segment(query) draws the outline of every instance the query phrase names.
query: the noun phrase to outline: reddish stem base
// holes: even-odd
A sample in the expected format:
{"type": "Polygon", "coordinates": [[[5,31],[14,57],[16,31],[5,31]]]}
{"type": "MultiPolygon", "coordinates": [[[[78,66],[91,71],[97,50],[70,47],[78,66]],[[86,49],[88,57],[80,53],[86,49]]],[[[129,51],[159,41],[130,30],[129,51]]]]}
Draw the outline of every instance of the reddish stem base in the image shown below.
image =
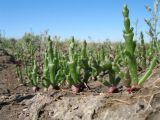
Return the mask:
{"type": "Polygon", "coordinates": [[[32,90],[35,92],[39,91],[40,88],[36,86],[35,86],[31,88],[33,89],[32,90]]]}
{"type": "Polygon", "coordinates": [[[107,93],[118,93],[119,91],[117,87],[115,86],[110,87],[107,91],[107,93]]]}
{"type": "Polygon", "coordinates": [[[133,85],[132,87],[128,88],[127,89],[128,93],[131,94],[132,93],[140,90],[140,86],[138,85],[133,85]]]}
{"type": "Polygon", "coordinates": [[[84,84],[80,84],[76,85],[72,85],[71,88],[72,92],[74,93],[78,93],[82,91],[83,91],[84,87],[84,84]]]}

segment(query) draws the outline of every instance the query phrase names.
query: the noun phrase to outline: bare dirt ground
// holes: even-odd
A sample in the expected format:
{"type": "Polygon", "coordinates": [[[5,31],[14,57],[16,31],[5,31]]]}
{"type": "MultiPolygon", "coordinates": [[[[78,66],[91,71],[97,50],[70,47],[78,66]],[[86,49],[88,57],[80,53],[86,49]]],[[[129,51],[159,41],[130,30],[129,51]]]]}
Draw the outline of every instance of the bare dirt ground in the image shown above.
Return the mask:
{"type": "Polygon", "coordinates": [[[16,65],[14,59],[3,51],[0,51],[0,120],[160,120],[160,78],[156,69],[151,78],[147,81],[142,89],[136,93],[130,94],[125,91],[121,91],[120,93],[110,94],[105,93],[106,87],[97,81],[89,83],[91,90],[86,90],[83,92],[77,94],[73,94],[70,90],[66,89],[44,92],[41,88],[41,90],[35,93],[32,90],[31,85],[27,84],[26,86],[20,86],[17,80],[15,73],[15,69],[16,65]]]}

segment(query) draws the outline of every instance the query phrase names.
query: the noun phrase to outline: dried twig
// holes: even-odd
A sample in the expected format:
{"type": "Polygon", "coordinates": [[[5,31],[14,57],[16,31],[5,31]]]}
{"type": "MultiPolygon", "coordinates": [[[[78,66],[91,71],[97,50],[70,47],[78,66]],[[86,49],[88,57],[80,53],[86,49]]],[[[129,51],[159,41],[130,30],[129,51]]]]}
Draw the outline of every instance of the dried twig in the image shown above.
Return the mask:
{"type": "Polygon", "coordinates": [[[145,110],[143,111],[147,111],[151,106],[152,109],[151,103],[153,99],[155,96],[155,95],[160,94],[160,92],[156,93],[155,93],[151,96],[147,106],[145,110]]]}
{"type": "Polygon", "coordinates": [[[132,104],[131,103],[123,100],[115,99],[111,99],[111,101],[115,101],[127,104],[128,105],[132,104]]]}

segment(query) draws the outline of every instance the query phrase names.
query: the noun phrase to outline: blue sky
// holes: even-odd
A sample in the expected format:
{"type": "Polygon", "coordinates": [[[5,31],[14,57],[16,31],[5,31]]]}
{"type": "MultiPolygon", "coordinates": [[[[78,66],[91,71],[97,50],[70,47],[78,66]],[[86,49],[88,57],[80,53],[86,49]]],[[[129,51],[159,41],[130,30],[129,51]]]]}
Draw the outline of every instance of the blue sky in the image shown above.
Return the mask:
{"type": "Polygon", "coordinates": [[[124,2],[129,6],[130,12],[131,24],[134,28],[136,19],[139,19],[139,31],[144,31],[148,28],[144,22],[144,18],[149,17],[149,15],[146,11],[144,5],[152,6],[154,0],[0,0],[0,29],[6,31],[6,36],[11,37],[19,37],[23,36],[24,32],[31,32],[31,28],[34,33],[38,34],[42,32],[47,29],[49,29],[49,34],[53,35],[57,35],[63,37],[63,38],[72,36],[73,35],[78,38],[83,39],[88,39],[88,35],[93,39],[99,40],[103,40],[109,38],[112,40],[119,40],[123,38],[122,35],[123,24],[122,9],[124,2]]]}

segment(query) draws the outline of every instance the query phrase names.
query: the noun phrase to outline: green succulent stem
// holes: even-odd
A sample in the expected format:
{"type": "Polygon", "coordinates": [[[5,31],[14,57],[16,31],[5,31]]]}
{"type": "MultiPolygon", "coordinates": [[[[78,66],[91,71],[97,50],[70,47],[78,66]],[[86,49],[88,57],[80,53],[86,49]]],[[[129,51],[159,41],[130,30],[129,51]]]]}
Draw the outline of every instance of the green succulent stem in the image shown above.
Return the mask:
{"type": "Polygon", "coordinates": [[[51,61],[48,65],[49,69],[50,81],[53,86],[55,83],[55,71],[56,73],[55,69],[56,71],[55,67],[56,68],[54,63],[52,62],[51,61]]]}
{"type": "Polygon", "coordinates": [[[49,62],[53,62],[53,56],[54,58],[53,53],[52,41],[51,40],[49,35],[48,40],[48,56],[49,62]]]}
{"type": "Polygon", "coordinates": [[[133,40],[134,32],[133,34],[133,30],[134,29],[130,28],[130,26],[129,11],[127,5],[124,5],[123,9],[124,23],[125,30],[123,32],[123,36],[125,40],[125,47],[126,51],[125,51],[127,58],[129,71],[131,76],[132,81],[132,85],[136,84],[137,86],[138,82],[138,78],[137,67],[136,58],[134,54],[136,46],[136,42],[134,41],[133,40]]]}
{"type": "MultiPolygon", "coordinates": [[[[144,83],[152,73],[152,71],[156,65],[157,58],[155,57],[152,61],[148,70],[143,77],[139,80],[138,78],[137,65],[135,53],[136,43],[137,42],[133,41],[133,37],[134,35],[132,27],[131,29],[130,26],[129,11],[127,5],[124,5],[123,9],[124,23],[125,30],[123,32],[123,36],[125,40],[125,50],[126,50],[125,52],[126,54],[128,67],[131,78],[131,83],[133,86],[136,85],[140,85],[144,83]]],[[[144,46],[143,36],[142,32],[141,35],[142,43],[144,46]]]]}
{"type": "MultiPolygon", "coordinates": [[[[75,46],[74,37],[72,37],[70,42],[69,51],[69,60],[68,64],[69,68],[69,72],[73,81],[74,86],[75,85],[81,83],[80,78],[80,65],[78,56],[75,52],[75,46]]],[[[71,83],[70,81],[69,83],[71,83]]]]}
{"type": "Polygon", "coordinates": [[[143,32],[140,33],[141,43],[141,55],[142,61],[141,59],[142,63],[142,67],[145,68],[146,68],[146,49],[145,45],[144,40],[143,32]]]}
{"type": "Polygon", "coordinates": [[[77,67],[75,61],[71,61],[73,62],[68,62],[70,74],[71,74],[71,78],[73,79],[74,83],[75,84],[79,84],[80,82],[79,68],[77,67]]]}
{"type": "Polygon", "coordinates": [[[119,77],[116,77],[116,73],[119,73],[120,70],[119,69],[115,62],[118,60],[116,60],[112,62],[110,62],[112,61],[108,59],[104,61],[106,62],[103,63],[103,66],[100,66],[104,68],[102,69],[108,70],[109,77],[109,81],[102,81],[104,85],[106,85],[110,87],[117,86],[120,81],[120,79],[116,79],[119,77]]]}
{"type": "MultiPolygon", "coordinates": [[[[59,83],[59,79],[61,79],[62,73],[63,72],[60,72],[58,53],[57,47],[56,43],[53,50],[53,43],[50,38],[49,36],[48,41],[48,45],[47,56],[47,60],[49,60],[44,63],[47,65],[45,65],[47,68],[49,72],[49,83],[54,87],[58,87],[59,83]]],[[[46,74],[48,74],[47,72],[46,74]]]]}
{"type": "Polygon", "coordinates": [[[23,78],[22,71],[20,67],[21,66],[16,66],[16,73],[18,78],[20,79],[20,83],[23,84],[24,84],[23,81],[24,83],[23,78]]]}
{"type": "Polygon", "coordinates": [[[43,78],[42,85],[47,88],[48,88],[50,83],[49,78],[50,80],[49,76],[49,72],[48,61],[48,56],[47,52],[45,52],[44,59],[44,63],[43,74],[43,78]]]}
{"type": "Polygon", "coordinates": [[[32,85],[36,87],[38,86],[38,76],[37,69],[36,60],[34,60],[33,66],[31,71],[29,73],[29,77],[32,85]]]}
{"type": "Polygon", "coordinates": [[[150,65],[147,71],[144,75],[139,81],[138,84],[141,85],[145,82],[152,73],[152,72],[154,68],[157,64],[157,59],[158,58],[154,57],[153,60],[152,60],[150,65]]]}

